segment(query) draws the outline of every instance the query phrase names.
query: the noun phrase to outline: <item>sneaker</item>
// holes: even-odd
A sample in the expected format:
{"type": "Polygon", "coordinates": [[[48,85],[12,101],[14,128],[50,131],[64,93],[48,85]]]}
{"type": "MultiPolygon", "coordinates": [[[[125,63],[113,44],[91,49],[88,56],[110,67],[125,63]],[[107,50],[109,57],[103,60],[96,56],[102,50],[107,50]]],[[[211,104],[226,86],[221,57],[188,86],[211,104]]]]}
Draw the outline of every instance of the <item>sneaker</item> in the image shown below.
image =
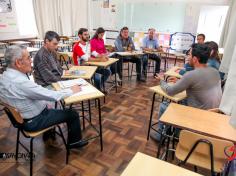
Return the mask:
{"type": "Polygon", "coordinates": [[[157,132],[151,132],[150,137],[152,139],[156,142],[158,143],[159,141],[160,143],[161,135],[157,132]]]}
{"type": "Polygon", "coordinates": [[[81,141],[77,142],[74,143],[70,144],[69,145],[69,149],[79,149],[87,145],[88,145],[88,141],[79,140],[81,141]]]}

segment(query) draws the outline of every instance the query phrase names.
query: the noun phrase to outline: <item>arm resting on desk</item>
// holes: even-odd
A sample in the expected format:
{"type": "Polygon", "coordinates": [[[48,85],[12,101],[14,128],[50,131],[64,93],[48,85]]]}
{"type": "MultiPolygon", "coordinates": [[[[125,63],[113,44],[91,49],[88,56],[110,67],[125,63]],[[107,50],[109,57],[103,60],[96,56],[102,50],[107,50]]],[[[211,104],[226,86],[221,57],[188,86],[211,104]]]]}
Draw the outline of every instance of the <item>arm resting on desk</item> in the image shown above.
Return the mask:
{"type": "Polygon", "coordinates": [[[186,75],[185,75],[179,80],[174,84],[173,85],[169,85],[168,83],[163,80],[160,81],[160,85],[163,91],[165,91],[168,95],[173,96],[179,93],[184,91],[190,86],[191,82],[191,77],[190,79],[187,73],[186,75]]]}

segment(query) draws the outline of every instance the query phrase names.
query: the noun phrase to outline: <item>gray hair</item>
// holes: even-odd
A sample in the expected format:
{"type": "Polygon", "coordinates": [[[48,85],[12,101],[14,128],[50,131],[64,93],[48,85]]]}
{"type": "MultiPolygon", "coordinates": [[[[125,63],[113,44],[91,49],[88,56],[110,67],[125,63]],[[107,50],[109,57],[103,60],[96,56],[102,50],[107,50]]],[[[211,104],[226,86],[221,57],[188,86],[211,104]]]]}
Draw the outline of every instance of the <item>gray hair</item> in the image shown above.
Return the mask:
{"type": "Polygon", "coordinates": [[[23,46],[14,45],[10,46],[6,49],[5,54],[5,60],[8,67],[10,67],[15,63],[16,59],[18,59],[22,58],[23,50],[27,49],[26,48],[26,46],[23,46]]]}

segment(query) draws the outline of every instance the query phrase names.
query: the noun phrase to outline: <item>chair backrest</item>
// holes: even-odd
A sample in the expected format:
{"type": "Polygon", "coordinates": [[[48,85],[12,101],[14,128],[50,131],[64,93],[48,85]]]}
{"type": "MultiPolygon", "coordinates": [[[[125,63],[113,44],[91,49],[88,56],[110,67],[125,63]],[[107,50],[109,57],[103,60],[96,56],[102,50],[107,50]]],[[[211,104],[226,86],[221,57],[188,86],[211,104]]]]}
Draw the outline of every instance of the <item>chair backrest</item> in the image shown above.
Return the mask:
{"type": "MultiPolygon", "coordinates": [[[[225,153],[226,146],[227,147],[234,146],[233,142],[228,141],[214,138],[199,134],[185,130],[182,130],[180,134],[179,141],[179,142],[176,149],[176,153],[175,153],[177,158],[183,161],[186,157],[192,148],[195,143],[199,140],[205,140],[210,142],[213,146],[213,151],[214,165],[218,162],[217,166],[222,166],[222,170],[224,165],[227,161],[227,157],[225,153]]],[[[209,145],[205,143],[199,143],[187,162],[188,163],[194,162],[194,165],[206,168],[210,170],[211,166],[210,165],[210,154],[209,145]]],[[[217,170],[217,167],[213,167],[216,168],[217,170]]]]}
{"type": "Polygon", "coordinates": [[[20,128],[22,127],[24,122],[22,117],[18,111],[13,107],[5,103],[1,103],[4,107],[4,111],[5,111],[8,117],[15,128],[20,128]]]}

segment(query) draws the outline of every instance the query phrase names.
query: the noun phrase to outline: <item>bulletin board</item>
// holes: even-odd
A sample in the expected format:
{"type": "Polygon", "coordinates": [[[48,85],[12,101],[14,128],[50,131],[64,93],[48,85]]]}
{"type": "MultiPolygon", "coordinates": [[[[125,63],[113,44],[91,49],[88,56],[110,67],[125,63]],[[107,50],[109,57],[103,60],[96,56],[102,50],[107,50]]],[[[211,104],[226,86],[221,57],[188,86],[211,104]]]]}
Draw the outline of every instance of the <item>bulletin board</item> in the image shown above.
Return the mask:
{"type": "Polygon", "coordinates": [[[16,16],[13,10],[12,9],[12,4],[11,0],[0,0],[0,16],[1,14],[0,23],[0,32],[17,32],[17,23],[16,16]]]}
{"type": "Polygon", "coordinates": [[[171,34],[170,41],[170,47],[172,50],[176,50],[181,51],[188,50],[195,41],[195,36],[190,33],[177,32],[173,34],[171,34]]]}

